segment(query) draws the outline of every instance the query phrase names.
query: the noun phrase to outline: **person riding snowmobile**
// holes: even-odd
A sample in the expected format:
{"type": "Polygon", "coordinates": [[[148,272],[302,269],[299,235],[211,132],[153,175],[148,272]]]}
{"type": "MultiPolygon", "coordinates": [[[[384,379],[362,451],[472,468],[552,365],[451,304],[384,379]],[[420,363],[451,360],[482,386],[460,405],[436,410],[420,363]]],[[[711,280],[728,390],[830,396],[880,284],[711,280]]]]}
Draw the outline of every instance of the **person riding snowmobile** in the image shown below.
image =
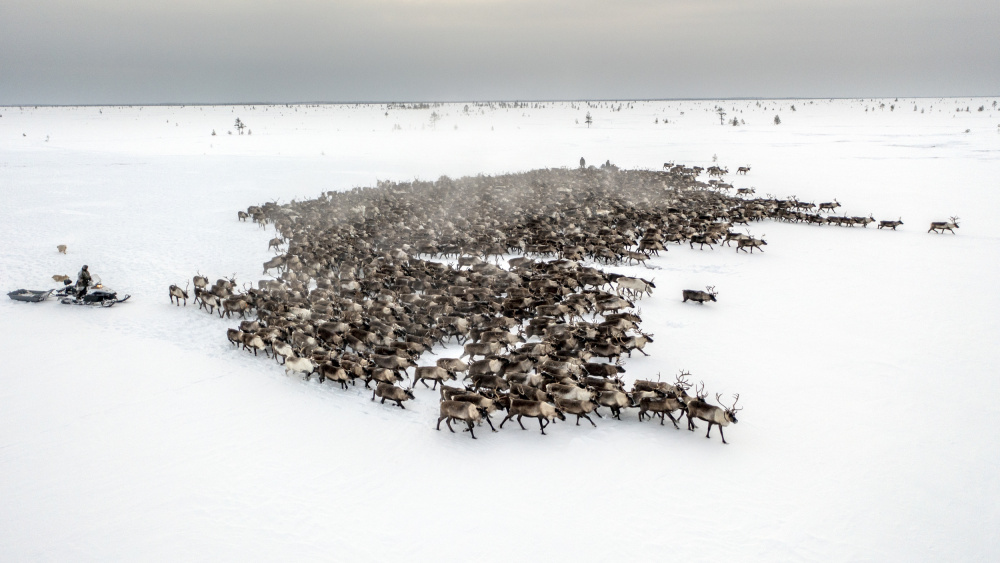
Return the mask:
{"type": "Polygon", "coordinates": [[[77,284],[76,282],[77,295],[81,297],[85,295],[92,280],[90,273],[89,273],[87,264],[83,266],[78,276],[77,284]]]}

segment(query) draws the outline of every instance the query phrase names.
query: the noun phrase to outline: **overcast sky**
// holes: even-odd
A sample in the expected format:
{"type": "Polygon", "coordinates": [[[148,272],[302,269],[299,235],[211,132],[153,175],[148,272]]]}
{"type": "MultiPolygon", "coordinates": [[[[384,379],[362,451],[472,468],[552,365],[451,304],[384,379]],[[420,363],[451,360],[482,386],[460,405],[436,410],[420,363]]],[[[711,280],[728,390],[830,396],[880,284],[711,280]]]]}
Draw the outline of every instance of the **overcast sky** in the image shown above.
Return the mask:
{"type": "Polygon", "coordinates": [[[1000,0],[465,0],[159,0],[1,0],[0,5],[0,104],[86,104],[342,101],[427,101],[767,97],[1000,96],[1000,0]]]}

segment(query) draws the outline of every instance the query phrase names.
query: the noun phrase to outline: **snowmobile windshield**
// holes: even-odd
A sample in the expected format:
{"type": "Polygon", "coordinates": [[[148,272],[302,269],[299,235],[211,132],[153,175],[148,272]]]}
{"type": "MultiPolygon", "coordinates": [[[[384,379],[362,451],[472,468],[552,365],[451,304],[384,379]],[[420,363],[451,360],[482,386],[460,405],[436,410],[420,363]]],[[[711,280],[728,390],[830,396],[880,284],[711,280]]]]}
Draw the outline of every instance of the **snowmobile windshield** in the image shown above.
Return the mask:
{"type": "Polygon", "coordinates": [[[101,279],[99,275],[91,273],[91,288],[99,288],[103,287],[101,279]]]}

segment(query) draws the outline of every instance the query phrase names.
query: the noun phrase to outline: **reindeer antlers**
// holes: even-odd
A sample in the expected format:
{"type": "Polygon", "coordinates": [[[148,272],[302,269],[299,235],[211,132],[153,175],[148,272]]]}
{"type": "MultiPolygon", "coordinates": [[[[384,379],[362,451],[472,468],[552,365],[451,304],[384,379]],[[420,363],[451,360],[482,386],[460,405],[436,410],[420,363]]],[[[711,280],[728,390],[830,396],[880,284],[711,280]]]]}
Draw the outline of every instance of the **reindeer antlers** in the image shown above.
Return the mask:
{"type": "Polygon", "coordinates": [[[738,402],[739,398],[739,394],[737,393],[735,394],[734,395],[734,402],[732,406],[728,410],[732,413],[739,412],[737,411],[742,410],[742,408],[738,409],[737,410],[736,405],[738,402]]]}
{"type": "Polygon", "coordinates": [[[686,376],[690,376],[690,372],[682,370],[681,369],[681,373],[676,376],[676,382],[678,387],[682,387],[686,389],[691,387],[691,384],[687,381],[686,376]]]}

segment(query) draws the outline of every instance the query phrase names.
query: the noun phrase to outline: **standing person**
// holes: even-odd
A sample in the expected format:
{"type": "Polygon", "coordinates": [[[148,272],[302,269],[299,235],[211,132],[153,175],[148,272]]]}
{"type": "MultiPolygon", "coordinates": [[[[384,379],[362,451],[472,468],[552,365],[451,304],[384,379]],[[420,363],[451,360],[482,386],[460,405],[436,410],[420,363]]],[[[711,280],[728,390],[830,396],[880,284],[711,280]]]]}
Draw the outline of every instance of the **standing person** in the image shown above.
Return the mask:
{"type": "Polygon", "coordinates": [[[78,276],[78,280],[76,284],[77,288],[77,292],[80,297],[84,297],[92,279],[87,266],[84,264],[78,276]]]}

